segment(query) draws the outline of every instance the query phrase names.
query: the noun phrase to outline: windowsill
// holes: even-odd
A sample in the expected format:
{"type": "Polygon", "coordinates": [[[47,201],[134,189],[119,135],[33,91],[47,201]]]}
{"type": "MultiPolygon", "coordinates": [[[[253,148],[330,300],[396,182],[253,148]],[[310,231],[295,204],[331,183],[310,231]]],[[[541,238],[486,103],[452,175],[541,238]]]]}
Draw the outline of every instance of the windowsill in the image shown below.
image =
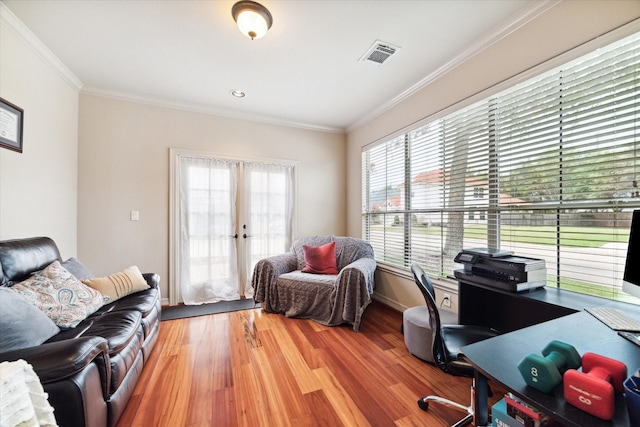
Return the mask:
{"type": "MultiPolygon", "coordinates": [[[[546,287],[529,292],[513,293],[492,288],[485,287],[494,291],[504,293],[508,295],[534,300],[544,303],[566,308],[573,311],[580,311],[587,307],[592,307],[606,305],[626,311],[630,311],[640,313],[640,304],[613,300],[607,298],[578,293],[573,291],[551,287],[546,287]]],[[[458,294],[458,281],[453,278],[432,278],[435,287],[444,291],[458,294]]],[[[390,274],[406,279],[413,282],[413,277],[410,271],[386,264],[378,263],[378,270],[390,274]]],[[[475,285],[482,287],[482,285],[475,285]]]]}
{"type": "MultiPolygon", "coordinates": [[[[458,285],[457,280],[448,278],[436,277],[430,276],[435,288],[441,289],[445,291],[455,293],[457,294],[458,290],[458,285]]],[[[414,281],[411,271],[403,269],[393,266],[387,264],[377,263],[377,269],[385,273],[391,274],[408,280],[412,282],[414,281]]]]}

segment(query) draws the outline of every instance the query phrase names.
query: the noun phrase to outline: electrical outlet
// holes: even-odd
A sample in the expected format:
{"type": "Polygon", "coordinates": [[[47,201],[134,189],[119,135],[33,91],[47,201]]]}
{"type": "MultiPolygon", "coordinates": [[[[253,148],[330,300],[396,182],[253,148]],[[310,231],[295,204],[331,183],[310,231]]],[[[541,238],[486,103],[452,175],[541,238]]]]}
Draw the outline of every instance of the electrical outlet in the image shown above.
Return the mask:
{"type": "Polygon", "coordinates": [[[445,294],[443,295],[442,306],[450,308],[451,306],[451,299],[450,294],[445,294]]]}
{"type": "Polygon", "coordinates": [[[133,221],[139,221],[140,217],[140,215],[139,211],[133,210],[130,213],[130,220],[133,221]]]}

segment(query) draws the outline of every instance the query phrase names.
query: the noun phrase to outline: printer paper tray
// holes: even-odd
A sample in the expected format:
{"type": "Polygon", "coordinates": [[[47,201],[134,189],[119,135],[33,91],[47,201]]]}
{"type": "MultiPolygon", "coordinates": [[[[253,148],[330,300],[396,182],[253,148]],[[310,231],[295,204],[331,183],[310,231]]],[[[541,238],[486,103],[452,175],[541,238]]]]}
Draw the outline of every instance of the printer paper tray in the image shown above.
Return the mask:
{"type": "Polygon", "coordinates": [[[498,289],[510,292],[521,292],[543,287],[546,285],[546,281],[539,281],[523,282],[515,284],[516,283],[509,283],[476,275],[466,273],[464,270],[455,270],[454,274],[456,278],[464,281],[479,284],[498,289]]]}

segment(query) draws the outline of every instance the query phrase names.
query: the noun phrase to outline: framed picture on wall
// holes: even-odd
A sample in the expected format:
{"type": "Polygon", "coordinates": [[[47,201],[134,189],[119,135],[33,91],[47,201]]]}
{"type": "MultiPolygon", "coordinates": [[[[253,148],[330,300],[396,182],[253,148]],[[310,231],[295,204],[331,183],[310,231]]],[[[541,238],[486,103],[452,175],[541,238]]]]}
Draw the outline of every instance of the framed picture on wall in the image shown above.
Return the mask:
{"type": "Polygon", "coordinates": [[[23,149],[23,109],[9,102],[2,98],[0,98],[0,146],[8,149],[22,153],[23,149]]]}

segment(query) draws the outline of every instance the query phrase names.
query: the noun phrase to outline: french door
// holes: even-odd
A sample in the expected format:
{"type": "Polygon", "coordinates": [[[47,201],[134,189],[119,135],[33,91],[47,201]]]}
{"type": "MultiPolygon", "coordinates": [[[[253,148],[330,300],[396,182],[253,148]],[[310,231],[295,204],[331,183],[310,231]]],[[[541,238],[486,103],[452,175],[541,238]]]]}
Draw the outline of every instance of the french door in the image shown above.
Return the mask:
{"type": "Polygon", "coordinates": [[[294,165],[285,161],[272,161],[226,158],[200,153],[194,153],[181,150],[171,150],[171,169],[172,175],[170,263],[171,267],[170,304],[198,304],[232,300],[252,296],[251,275],[256,262],[263,258],[284,252],[290,247],[294,223],[294,165]]]}

